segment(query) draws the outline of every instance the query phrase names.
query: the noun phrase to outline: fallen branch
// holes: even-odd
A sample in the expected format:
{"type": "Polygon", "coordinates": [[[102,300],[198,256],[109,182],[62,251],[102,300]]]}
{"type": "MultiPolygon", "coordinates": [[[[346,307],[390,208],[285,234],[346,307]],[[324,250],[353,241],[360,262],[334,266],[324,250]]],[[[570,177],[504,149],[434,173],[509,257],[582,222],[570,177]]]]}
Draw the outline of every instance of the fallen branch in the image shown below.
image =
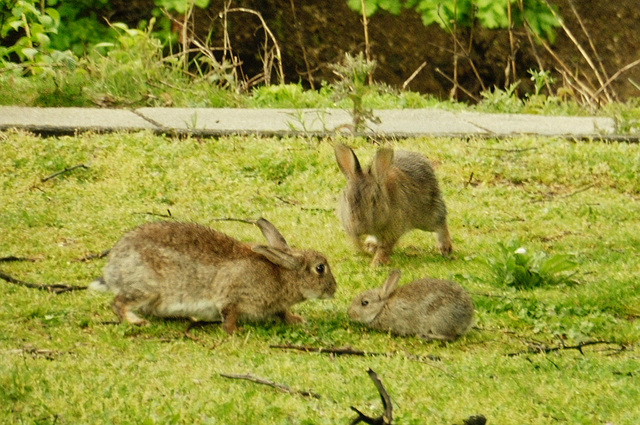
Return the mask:
{"type": "Polygon", "coordinates": [[[225,217],[221,218],[213,218],[209,220],[212,221],[226,221],[239,222],[249,224],[256,224],[257,220],[247,219],[241,219],[229,217],[225,217]]]}
{"type": "Polygon", "coordinates": [[[45,349],[41,349],[31,345],[26,345],[22,348],[5,350],[3,351],[9,354],[19,354],[23,355],[25,354],[29,354],[34,357],[43,357],[49,360],[54,360],[56,356],[64,354],[68,354],[70,352],[65,352],[53,350],[45,349]]]}
{"type": "Polygon", "coordinates": [[[74,166],[63,169],[65,170],[60,171],[48,176],[41,179],[42,184],[43,183],[56,177],[61,175],[79,168],[88,169],[90,168],[87,165],[83,164],[79,164],[74,166]]]}
{"type": "Polygon", "coordinates": [[[38,260],[31,258],[29,258],[12,256],[8,256],[6,257],[2,257],[0,258],[0,262],[18,262],[23,261],[34,262],[38,260]]]}
{"type": "Polygon", "coordinates": [[[479,147],[476,149],[483,150],[492,151],[496,151],[508,153],[520,153],[530,151],[538,150],[539,148],[535,147],[527,148],[493,148],[479,147]]]}
{"type": "Polygon", "coordinates": [[[341,347],[318,347],[295,345],[286,344],[282,345],[270,345],[270,348],[285,349],[301,351],[308,352],[314,352],[331,354],[338,355],[347,355],[364,356],[368,355],[373,356],[387,356],[387,353],[373,352],[368,352],[355,349],[349,346],[341,347]]]}
{"type": "Polygon", "coordinates": [[[542,343],[535,342],[530,344],[530,348],[528,350],[512,353],[508,353],[507,356],[512,357],[524,354],[547,354],[553,352],[564,350],[576,350],[583,354],[584,354],[583,348],[588,346],[601,345],[619,345],[619,351],[623,351],[627,348],[623,345],[610,341],[603,341],[597,340],[595,341],[585,341],[578,344],[570,346],[562,344],[558,346],[550,347],[542,343]]]}
{"type": "Polygon", "coordinates": [[[351,422],[351,425],[354,425],[363,422],[375,425],[384,425],[391,424],[393,419],[392,402],[390,397],[377,374],[372,369],[368,369],[367,373],[376,386],[381,398],[384,410],[383,414],[376,418],[369,417],[353,406],[349,407],[358,414],[358,417],[351,422]]]}
{"type": "Polygon", "coordinates": [[[99,253],[97,253],[89,254],[83,257],[73,260],[76,262],[85,262],[96,259],[100,259],[105,257],[109,254],[110,250],[110,248],[99,253]]]}
{"type": "Polygon", "coordinates": [[[139,215],[144,215],[155,216],[165,218],[171,218],[173,217],[169,209],[167,209],[167,214],[166,214],[151,212],[134,213],[134,214],[139,215]]]}
{"type": "Polygon", "coordinates": [[[37,284],[23,281],[13,277],[0,271],[0,278],[10,283],[29,288],[37,289],[41,290],[45,290],[52,293],[58,294],[79,290],[85,290],[88,288],[85,286],[73,286],[62,284],[37,284]]]}
{"type": "Polygon", "coordinates": [[[319,394],[308,391],[302,391],[294,390],[287,386],[282,384],[277,383],[258,377],[248,374],[243,375],[235,374],[227,374],[221,373],[220,376],[231,379],[236,379],[247,380],[256,383],[269,386],[277,389],[284,392],[296,395],[300,395],[306,397],[310,397],[318,399],[322,397],[319,394]]]}
{"type": "Polygon", "coordinates": [[[302,210],[305,211],[315,211],[328,212],[332,212],[333,210],[334,209],[320,208],[312,208],[304,207],[300,206],[298,202],[294,201],[288,200],[280,196],[275,196],[276,198],[277,199],[286,204],[298,207],[302,210]]]}
{"type": "MultiPolygon", "coordinates": [[[[306,352],[311,352],[324,353],[332,355],[373,356],[393,357],[394,353],[376,352],[370,352],[359,350],[349,346],[341,347],[318,347],[295,345],[285,344],[283,345],[270,345],[270,348],[294,350],[306,352]]],[[[412,360],[425,361],[423,360],[440,361],[439,357],[430,355],[424,356],[418,356],[410,354],[407,356],[412,360]]]]}
{"type": "MultiPolygon", "coordinates": [[[[341,356],[342,355],[365,356],[377,356],[392,357],[396,355],[395,353],[375,352],[368,352],[352,348],[348,346],[344,347],[328,347],[330,348],[293,345],[286,344],[284,345],[271,345],[270,348],[287,349],[308,352],[325,353],[331,355],[341,356]]],[[[409,360],[422,363],[439,370],[448,376],[453,377],[455,376],[443,368],[433,363],[441,360],[440,357],[432,355],[421,356],[405,353],[405,355],[409,360]]]]}
{"type": "Polygon", "coordinates": [[[532,203],[538,203],[548,201],[550,201],[554,199],[563,199],[571,197],[595,187],[595,185],[594,184],[590,184],[584,187],[567,194],[557,196],[551,195],[552,194],[547,195],[547,198],[538,200],[533,200],[532,203]]]}

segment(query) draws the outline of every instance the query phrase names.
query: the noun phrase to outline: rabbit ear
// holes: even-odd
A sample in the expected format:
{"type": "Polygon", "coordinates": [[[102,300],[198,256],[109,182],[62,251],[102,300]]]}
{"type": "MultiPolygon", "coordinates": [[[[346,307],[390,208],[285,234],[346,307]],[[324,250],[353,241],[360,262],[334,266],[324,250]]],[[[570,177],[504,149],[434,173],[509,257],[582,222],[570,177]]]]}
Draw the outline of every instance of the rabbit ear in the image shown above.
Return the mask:
{"type": "Polygon", "coordinates": [[[265,257],[266,259],[275,264],[291,270],[301,269],[304,260],[280,249],[270,246],[258,245],[251,247],[253,251],[265,257]]]}
{"type": "Polygon", "coordinates": [[[363,173],[359,162],[355,154],[351,148],[345,145],[341,144],[336,144],[334,148],[336,159],[341,170],[347,178],[353,178],[363,173]]]}
{"type": "Polygon", "coordinates": [[[382,287],[382,295],[381,295],[383,299],[388,299],[391,294],[397,287],[399,280],[401,276],[401,271],[397,269],[392,271],[391,271],[386,281],[382,287]]]}
{"type": "Polygon", "coordinates": [[[392,166],[394,157],[394,153],[393,149],[383,148],[378,150],[375,156],[371,167],[372,173],[379,181],[385,178],[389,170],[392,166]]]}
{"type": "Polygon", "coordinates": [[[288,249],[289,247],[284,237],[274,225],[264,218],[261,218],[256,221],[256,224],[260,229],[270,246],[280,249],[288,249]]]}

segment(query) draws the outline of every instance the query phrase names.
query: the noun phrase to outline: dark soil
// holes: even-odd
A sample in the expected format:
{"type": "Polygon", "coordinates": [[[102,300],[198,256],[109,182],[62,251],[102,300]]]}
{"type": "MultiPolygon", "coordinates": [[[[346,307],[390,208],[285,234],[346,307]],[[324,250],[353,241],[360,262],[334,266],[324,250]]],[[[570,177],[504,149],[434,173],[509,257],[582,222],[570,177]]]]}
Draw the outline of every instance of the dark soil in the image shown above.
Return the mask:
{"type": "MultiPolygon", "coordinates": [[[[322,81],[330,81],[334,78],[329,65],[341,61],[345,51],[354,54],[365,50],[362,18],[347,7],[346,0],[240,0],[230,2],[232,8],[244,8],[259,12],[276,38],[281,51],[286,82],[302,82],[305,86],[318,88],[322,81]]],[[[378,65],[374,75],[375,80],[399,88],[426,61],[425,66],[407,86],[411,90],[446,98],[451,94],[454,69],[452,36],[436,25],[425,27],[416,12],[406,11],[398,16],[380,12],[369,19],[369,31],[371,52],[378,65]]],[[[640,8],[637,0],[620,0],[614,3],[597,0],[572,0],[597,52],[593,51],[570,6],[570,0],[550,0],[557,6],[567,25],[600,70],[600,60],[606,72],[605,80],[627,64],[640,58],[640,8]]],[[[483,88],[504,87],[507,77],[505,72],[511,53],[508,30],[488,30],[477,27],[459,31],[458,38],[464,46],[468,46],[468,54],[458,51],[458,83],[475,98],[483,88]],[[472,61],[480,78],[472,71],[472,61]]],[[[251,13],[236,11],[227,15],[227,31],[230,49],[241,64],[242,77],[247,80],[262,74],[265,55],[265,33],[258,17],[251,13]]],[[[554,71],[561,82],[560,65],[539,43],[533,49],[524,29],[516,28],[515,36],[516,79],[521,80],[520,93],[531,91],[532,85],[527,70],[544,68],[554,71]]],[[[219,58],[223,47],[224,23],[221,2],[213,2],[207,11],[197,10],[193,19],[196,37],[204,41],[211,35],[209,44],[215,48],[219,58]]],[[[555,53],[571,72],[586,76],[594,87],[600,86],[583,56],[562,29],[558,28],[558,37],[552,47],[555,53]]],[[[612,85],[621,100],[640,95],[640,65],[621,74],[612,85]]],[[[278,81],[274,67],[269,80],[278,81]]],[[[459,90],[459,98],[465,100],[470,98],[459,90]]],[[[149,3],[149,0],[137,0],[138,3],[149,3]]]]}

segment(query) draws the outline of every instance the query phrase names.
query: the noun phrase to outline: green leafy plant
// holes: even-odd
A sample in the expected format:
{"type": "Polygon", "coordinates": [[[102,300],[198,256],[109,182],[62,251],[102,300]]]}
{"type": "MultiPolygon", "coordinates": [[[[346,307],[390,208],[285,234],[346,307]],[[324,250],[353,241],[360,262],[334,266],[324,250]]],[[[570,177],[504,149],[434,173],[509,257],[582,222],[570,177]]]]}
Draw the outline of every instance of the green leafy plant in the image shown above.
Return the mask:
{"type": "Polygon", "coordinates": [[[116,42],[106,42],[97,44],[93,55],[88,58],[88,69],[92,77],[93,83],[86,90],[96,103],[117,104],[124,102],[136,103],[150,99],[156,99],[155,103],[170,102],[170,99],[161,99],[162,85],[167,84],[179,86],[183,79],[177,61],[163,60],[162,51],[162,43],[156,38],[151,36],[154,20],[152,20],[147,29],[129,28],[126,24],[120,23],[110,24],[116,35],[116,42]],[[106,54],[99,54],[100,50],[106,50],[106,54]]]}
{"type": "Polygon", "coordinates": [[[60,22],[58,30],[51,40],[51,47],[58,50],[69,50],[79,58],[89,53],[94,45],[103,42],[112,42],[116,38],[105,17],[111,16],[111,0],[67,0],[62,2],[49,0],[48,2],[60,14],[60,22]]]}
{"type": "MultiPolygon", "coordinates": [[[[555,38],[555,28],[561,26],[545,0],[405,0],[363,0],[367,15],[371,15],[381,10],[395,14],[399,14],[403,8],[412,9],[420,14],[425,26],[436,24],[446,29],[450,29],[451,22],[455,21],[460,26],[470,27],[477,23],[486,28],[506,28],[510,25],[509,18],[509,8],[511,8],[512,18],[515,24],[521,26],[526,22],[530,29],[543,38],[552,42],[555,38]]],[[[347,0],[348,4],[354,11],[362,12],[362,0],[347,0]]]]}
{"type": "Polygon", "coordinates": [[[521,82],[516,82],[503,89],[496,87],[492,90],[486,90],[481,92],[482,100],[479,105],[481,110],[487,109],[499,112],[510,113],[520,112],[522,108],[523,102],[516,94],[516,90],[520,83],[521,82]]]}
{"type": "Polygon", "coordinates": [[[159,7],[163,9],[174,11],[180,13],[184,13],[191,8],[195,6],[204,9],[209,5],[210,1],[211,0],[154,0],[154,3],[159,7]]]}
{"type": "Polygon", "coordinates": [[[11,36],[16,40],[12,45],[0,46],[0,67],[12,67],[35,74],[60,66],[66,66],[71,67],[75,66],[76,60],[75,56],[69,52],[56,50],[51,47],[51,36],[57,33],[61,20],[60,15],[56,9],[43,7],[44,3],[33,0],[17,0],[10,4],[4,2],[0,10],[0,40],[11,36]],[[16,66],[11,62],[18,62],[24,65],[16,66]]]}
{"type": "Polygon", "coordinates": [[[564,254],[549,255],[542,251],[530,252],[524,247],[518,239],[514,239],[507,243],[498,242],[499,250],[498,256],[486,259],[486,263],[491,272],[491,281],[503,286],[509,286],[518,289],[530,289],[542,286],[566,284],[576,283],[572,278],[575,273],[571,274],[564,273],[576,268],[577,263],[572,255],[564,254]]]}
{"type": "Polygon", "coordinates": [[[534,95],[538,96],[542,94],[542,90],[551,86],[555,82],[555,78],[551,74],[549,70],[544,71],[540,70],[531,69],[527,71],[531,76],[531,80],[534,82],[535,87],[535,91],[534,95]]]}
{"type": "Polygon", "coordinates": [[[371,91],[371,87],[367,83],[369,77],[373,72],[376,65],[375,61],[366,60],[362,52],[355,56],[345,53],[344,62],[332,65],[332,69],[338,80],[332,85],[334,90],[335,96],[337,101],[341,101],[348,98],[352,103],[352,107],[350,111],[352,118],[352,129],[354,133],[364,130],[367,120],[377,124],[380,120],[373,114],[373,110],[365,105],[364,101],[365,95],[371,91]]]}

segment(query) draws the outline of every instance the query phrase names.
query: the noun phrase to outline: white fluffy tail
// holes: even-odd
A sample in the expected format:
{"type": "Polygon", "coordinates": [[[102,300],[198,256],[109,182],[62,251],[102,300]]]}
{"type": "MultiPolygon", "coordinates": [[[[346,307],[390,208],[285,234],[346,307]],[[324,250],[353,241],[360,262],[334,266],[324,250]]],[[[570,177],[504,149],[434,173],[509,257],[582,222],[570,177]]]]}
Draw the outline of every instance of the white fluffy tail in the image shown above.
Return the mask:
{"type": "Polygon", "coordinates": [[[109,291],[109,289],[106,283],[102,277],[100,277],[89,284],[88,288],[89,290],[105,292],[109,291]]]}

